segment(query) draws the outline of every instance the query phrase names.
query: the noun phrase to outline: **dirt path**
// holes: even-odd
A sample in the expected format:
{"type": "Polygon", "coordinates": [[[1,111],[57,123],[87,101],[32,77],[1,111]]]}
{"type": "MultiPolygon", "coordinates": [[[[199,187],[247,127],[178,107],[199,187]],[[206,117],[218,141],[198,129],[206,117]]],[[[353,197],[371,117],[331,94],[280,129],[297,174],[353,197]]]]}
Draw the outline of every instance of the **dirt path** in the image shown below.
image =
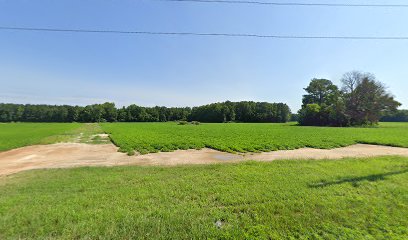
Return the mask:
{"type": "Polygon", "coordinates": [[[408,148],[398,148],[392,147],[360,144],[342,148],[327,150],[305,148],[303,149],[239,155],[221,152],[210,149],[194,150],[181,150],[173,152],[166,152],[135,156],[127,156],[126,154],[117,152],[117,147],[111,144],[101,144],[97,145],[78,143],[62,143],[58,144],[30,146],[4,152],[0,152],[0,175],[7,175],[30,169],[53,168],[63,168],[85,166],[108,166],[131,165],[169,165],[192,164],[203,164],[227,162],[233,162],[245,160],[250,160],[269,161],[281,159],[339,159],[347,157],[368,157],[394,155],[408,156],[408,148]]]}

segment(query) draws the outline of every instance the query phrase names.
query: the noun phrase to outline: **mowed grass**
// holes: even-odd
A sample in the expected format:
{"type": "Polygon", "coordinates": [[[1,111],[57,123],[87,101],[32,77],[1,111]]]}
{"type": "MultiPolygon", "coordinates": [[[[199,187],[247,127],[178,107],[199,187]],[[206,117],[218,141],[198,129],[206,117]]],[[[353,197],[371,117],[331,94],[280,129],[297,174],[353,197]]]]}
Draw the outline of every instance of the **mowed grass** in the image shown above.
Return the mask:
{"type": "Polygon", "coordinates": [[[30,145],[41,144],[48,144],[52,143],[72,140],[73,137],[77,134],[76,130],[82,125],[78,123],[6,123],[4,124],[0,124],[0,151],[10,150],[11,149],[30,145]]]}
{"type": "Polygon", "coordinates": [[[392,157],[383,157],[372,159],[353,159],[333,161],[278,161],[267,163],[253,162],[199,166],[161,167],[141,167],[85,168],[29,171],[0,179],[0,239],[140,239],[408,239],[408,158],[392,157]]]}
{"type": "Polygon", "coordinates": [[[212,124],[190,125],[179,125],[173,122],[171,123],[107,123],[101,125],[103,130],[108,133],[115,144],[120,147],[120,150],[131,154],[135,151],[143,154],[161,151],[171,151],[179,149],[200,149],[205,147],[227,152],[259,152],[264,151],[287,150],[306,147],[326,149],[346,146],[358,143],[363,143],[404,147],[408,147],[408,123],[381,123],[378,127],[364,128],[342,128],[320,127],[309,127],[297,126],[293,123],[283,124],[251,124],[247,123],[239,124],[212,124]]]}

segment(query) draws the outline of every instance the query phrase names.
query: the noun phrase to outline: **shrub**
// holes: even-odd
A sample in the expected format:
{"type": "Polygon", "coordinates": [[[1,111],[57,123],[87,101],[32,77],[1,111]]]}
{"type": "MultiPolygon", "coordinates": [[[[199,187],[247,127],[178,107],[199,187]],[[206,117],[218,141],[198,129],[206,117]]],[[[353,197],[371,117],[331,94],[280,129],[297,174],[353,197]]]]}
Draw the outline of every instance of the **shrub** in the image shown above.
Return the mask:
{"type": "Polygon", "coordinates": [[[307,104],[306,107],[302,108],[299,112],[299,123],[302,125],[317,125],[317,123],[320,123],[320,111],[321,109],[319,105],[317,104],[307,104]]]}
{"type": "Polygon", "coordinates": [[[186,121],[180,121],[179,120],[178,125],[186,125],[189,123],[186,121]]]}

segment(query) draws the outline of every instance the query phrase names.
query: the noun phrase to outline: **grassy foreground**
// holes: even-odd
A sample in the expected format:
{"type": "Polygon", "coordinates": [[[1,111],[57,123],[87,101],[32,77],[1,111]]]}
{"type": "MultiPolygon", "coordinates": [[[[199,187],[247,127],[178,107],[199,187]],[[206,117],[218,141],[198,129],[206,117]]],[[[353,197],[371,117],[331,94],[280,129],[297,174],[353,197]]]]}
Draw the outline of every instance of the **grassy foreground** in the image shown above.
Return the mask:
{"type": "Polygon", "coordinates": [[[386,157],[373,159],[354,159],[334,161],[279,161],[267,163],[253,162],[202,166],[86,168],[30,171],[0,179],[0,239],[30,238],[35,239],[61,238],[66,239],[84,238],[121,239],[139,238],[152,239],[256,239],[403,239],[408,238],[408,158],[386,157]]]}
{"type": "Polygon", "coordinates": [[[39,144],[47,144],[71,140],[77,134],[76,130],[82,126],[82,124],[76,123],[8,123],[4,124],[0,124],[0,151],[3,151],[11,149],[30,145],[39,144]]]}
{"type": "Polygon", "coordinates": [[[107,123],[101,125],[104,131],[109,133],[114,143],[120,147],[121,151],[127,152],[131,154],[135,151],[143,153],[162,151],[171,151],[179,149],[200,149],[206,147],[227,152],[252,152],[294,149],[306,147],[319,148],[323,149],[341,147],[359,143],[364,143],[395,146],[404,147],[408,147],[408,123],[381,123],[379,127],[367,128],[343,128],[321,127],[310,127],[296,126],[292,123],[286,124],[212,124],[190,125],[178,125],[174,123],[107,123]]]}

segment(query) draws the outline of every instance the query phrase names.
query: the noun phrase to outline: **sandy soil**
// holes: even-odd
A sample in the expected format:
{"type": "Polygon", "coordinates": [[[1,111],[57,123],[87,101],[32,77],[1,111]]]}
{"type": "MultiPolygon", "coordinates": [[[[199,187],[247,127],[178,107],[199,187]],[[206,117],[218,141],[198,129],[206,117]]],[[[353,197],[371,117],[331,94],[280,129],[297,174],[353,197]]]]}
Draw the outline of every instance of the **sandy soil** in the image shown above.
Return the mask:
{"type": "Polygon", "coordinates": [[[394,155],[408,156],[408,148],[398,148],[392,147],[360,144],[342,148],[327,150],[305,148],[303,149],[271,152],[265,153],[256,153],[239,155],[226,153],[210,149],[194,150],[181,150],[173,152],[166,152],[135,156],[128,156],[123,153],[119,153],[117,147],[111,144],[104,144],[96,145],[76,143],[62,143],[58,144],[30,146],[4,152],[0,152],[0,175],[8,175],[25,170],[47,168],[61,168],[85,166],[108,166],[131,165],[166,165],[195,164],[204,164],[228,162],[233,162],[245,160],[269,161],[283,159],[339,159],[347,157],[368,157],[394,155]]]}

